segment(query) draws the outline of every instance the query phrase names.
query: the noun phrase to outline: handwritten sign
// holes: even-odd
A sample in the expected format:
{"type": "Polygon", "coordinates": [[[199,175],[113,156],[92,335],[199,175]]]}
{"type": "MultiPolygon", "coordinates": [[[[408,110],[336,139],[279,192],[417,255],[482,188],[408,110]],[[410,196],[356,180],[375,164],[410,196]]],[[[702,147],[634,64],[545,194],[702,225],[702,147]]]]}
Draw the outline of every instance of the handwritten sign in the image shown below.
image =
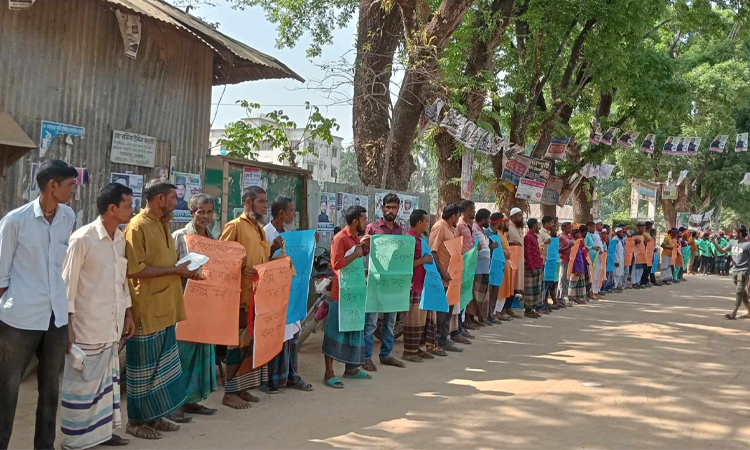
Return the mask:
{"type": "Polygon", "coordinates": [[[369,257],[369,269],[367,287],[367,312],[390,312],[407,311],[409,307],[409,300],[413,269],[415,245],[415,239],[411,236],[387,235],[376,235],[371,237],[371,251],[369,257]]]}
{"type": "Polygon", "coordinates": [[[292,278],[291,258],[285,257],[266,263],[254,266],[258,272],[258,280],[255,286],[254,296],[255,312],[253,362],[253,368],[260,367],[275,357],[282,349],[292,278]]]}
{"type": "Polygon", "coordinates": [[[153,168],[155,164],[156,147],[157,143],[156,138],[148,136],[127,132],[114,130],[111,145],[111,162],[141,166],[153,168]]]}
{"type": "Polygon", "coordinates": [[[547,246],[547,257],[544,268],[544,281],[557,282],[558,280],[558,275],[560,259],[559,250],[559,237],[551,237],[550,242],[547,246]]]}
{"type": "Polygon", "coordinates": [[[462,310],[473,300],[473,285],[477,266],[478,256],[478,249],[476,245],[463,255],[463,261],[464,263],[463,268],[461,288],[460,309],[462,310]]]}
{"type": "Polygon", "coordinates": [[[490,286],[501,286],[504,278],[506,267],[506,258],[498,235],[492,235],[489,237],[499,245],[492,253],[489,282],[490,286]]]}
{"type": "MultiPolygon", "coordinates": [[[[449,308],[448,301],[441,277],[438,271],[435,263],[423,265],[426,273],[420,303],[420,309],[424,310],[433,311],[448,312],[449,308]]],[[[427,240],[421,237],[422,243],[422,257],[428,254],[431,254],[427,240]]]]}
{"type": "MultiPolygon", "coordinates": [[[[350,331],[364,331],[366,301],[367,297],[367,287],[364,268],[363,258],[359,257],[338,272],[339,284],[339,329],[341,332],[350,331]]],[[[335,307],[334,304],[329,307],[335,307]]]]}
{"type": "Polygon", "coordinates": [[[288,324],[301,320],[305,317],[307,310],[307,304],[309,289],[309,283],[312,267],[315,248],[315,230],[302,230],[302,231],[283,232],[279,235],[284,239],[284,253],[291,258],[296,274],[293,275],[286,322],[288,324]]]}
{"type": "Polygon", "coordinates": [[[451,257],[448,268],[448,272],[451,279],[446,293],[449,305],[452,306],[460,303],[462,278],[464,265],[462,250],[463,241],[463,237],[459,237],[446,241],[445,245],[451,257]]]}
{"type": "Polygon", "coordinates": [[[177,339],[182,341],[235,346],[239,344],[239,334],[238,329],[240,302],[242,261],[246,254],[244,247],[237,242],[218,241],[195,235],[185,235],[188,251],[202,254],[209,257],[209,261],[202,267],[205,280],[188,280],[185,291],[184,298],[187,320],[179,323],[176,331],[177,339]]]}
{"type": "MultiPolygon", "coordinates": [[[[651,258],[648,257],[654,253],[655,239],[651,239],[646,246],[645,254],[647,261],[647,263],[651,263],[651,258]]],[[[651,268],[651,264],[647,264],[650,266],[651,268]]]]}
{"type": "Polygon", "coordinates": [[[625,267],[630,267],[632,264],[633,256],[635,248],[635,238],[631,237],[627,237],[625,243],[625,267]]]}

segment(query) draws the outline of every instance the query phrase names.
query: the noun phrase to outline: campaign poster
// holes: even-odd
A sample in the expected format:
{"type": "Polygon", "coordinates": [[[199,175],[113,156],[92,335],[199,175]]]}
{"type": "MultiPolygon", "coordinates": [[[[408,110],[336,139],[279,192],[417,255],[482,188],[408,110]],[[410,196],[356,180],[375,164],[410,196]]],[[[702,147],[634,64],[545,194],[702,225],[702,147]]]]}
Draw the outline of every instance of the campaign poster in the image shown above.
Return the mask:
{"type": "Polygon", "coordinates": [[[201,182],[201,178],[199,174],[195,174],[179,172],[173,172],[173,183],[177,188],[177,205],[173,213],[173,221],[179,223],[190,222],[191,218],[189,205],[189,201],[192,196],[200,193],[202,187],[201,182]]]}
{"type": "Polygon", "coordinates": [[[255,186],[262,187],[261,173],[261,169],[257,168],[249,167],[245,167],[243,171],[243,189],[248,187],[255,186]]]}
{"type": "Polygon", "coordinates": [[[368,211],[367,215],[369,221],[369,209],[370,197],[366,195],[361,195],[337,192],[336,206],[338,211],[337,218],[339,226],[345,226],[345,212],[352,206],[362,206],[368,211]]]}
{"type": "Polygon", "coordinates": [[[601,127],[597,127],[597,128],[593,134],[589,139],[589,143],[595,145],[599,144],[602,138],[602,132],[601,127]]]}
{"type": "Polygon", "coordinates": [[[317,228],[318,232],[331,233],[334,231],[336,220],[336,194],[332,193],[319,193],[319,208],[317,224],[317,228]]]}
{"type": "Polygon", "coordinates": [[[676,143],[676,139],[678,139],[674,136],[668,136],[667,140],[664,145],[662,149],[663,154],[668,155],[672,155],[675,153],[676,143]]]}
{"type": "Polygon", "coordinates": [[[133,190],[132,201],[134,212],[134,214],[138,214],[143,206],[142,202],[143,188],[144,183],[143,180],[143,175],[111,172],[110,177],[110,182],[118,183],[128,187],[133,190]]]}
{"type": "Polygon", "coordinates": [[[557,159],[565,159],[565,153],[569,140],[569,138],[565,136],[559,137],[553,137],[548,146],[545,156],[546,158],[557,159]]]}
{"type": "Polygon", "coordinates": [[[692,156],[697,155],[699,150],[702,138],[700,137],[694,136],[692,137],[688,137],[687,146],[687,155],[692,156]]]}
{"type": "Polygon", "coordinates": [[[743,152],[747,151],[748,145],[748,134],[746,131],[745,133],[741,133],[737,134],[736,139],[735,152],[743,152]]]}
{"type": "Polygon", "coordinates": [[[642,151],[649,154],[653,154],[655,149],[655,133],[648,133],[645,138],[641,144],[640,149],[642,151]]]}
{"type": "Polygon", "coordinates": [[[716,135],[710,145],[709,150],[712,152],[723,153],[726,143],[728,139],[729,135],[716,135]]]}
{"type": "Polygon", "coordinates": [[[521,178],[518,187],[516,194],[516,198],[524,199],[538,203],[541,201],[543,191],[545,187],[545,183],[536,181],[528,178],[521,178]]]}
{"type": "Polygon", "coordinates": [[[525,176],[531,163],[531,159],[523,156],[517,156],[507,161],[503,170],[501,180],[508,182],[517,186],[521,178],[525,176]]]}
{"type": "Polygon", "coordinates": [[[627,130],[618,140],[618,144],[626,148],[632,147],[635,141],[638,137],[640,133],[636,131],[632,130],[627,130]]]}
{"type": "MultiPolygon", "coordinates": [[[[399,211],[395,222],[405,231],[409,228],[409,217],[414,210],[419,209],[419,198],[412,196],[400,194],[395,194],[399,197],[400,203],[399,211]]],[[[374,220],[379,220],[383,218],[383,214],[382,210],[383,204],[383,199],[389,192],[376,192],[374,196],[375,201],[374,220]]]]}
{"type": "Polygon", "coordinates": [[[523,177],[545,184],[550,175],[552,168],[552,161],[529,158],[530,162],[526,173],[523,177]]]}
{"type": "Polygon", "coordinates": [[[563,187],[565,179],[553,176],[550,176],[544,188],[540,202],[541,203],[547,205],[557,205],[560,199],[560,197],[563,187]]]}
{"type": "Polygon", "coordinates": [[[601,138],[600,143],[608,146],[611,146],[615,138],[616,133],[620,130],[616,127],[609,127],[606,133],[603,134],[601,138]]]}
{"type": "Polygon", "coordinates": [[[674,148],[674,156],[687,156],[688,152],[688,143],[690,139],[689,137],[680,136],[675,139],[676,144],[674,148]]]}

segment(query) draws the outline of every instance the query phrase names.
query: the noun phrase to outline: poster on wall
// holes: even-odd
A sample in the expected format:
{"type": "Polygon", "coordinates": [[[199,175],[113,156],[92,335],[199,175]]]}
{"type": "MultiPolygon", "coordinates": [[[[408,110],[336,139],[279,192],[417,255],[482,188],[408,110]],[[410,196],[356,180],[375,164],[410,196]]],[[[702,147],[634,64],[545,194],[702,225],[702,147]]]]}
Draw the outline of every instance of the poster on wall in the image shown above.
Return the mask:
{"type": "Polygon", "coordinates": [[[9,9],[12,10],[23,10],[28,9],[33,5],[36,0],[9,0],[9,9]]]}
{"type": "Polygon", "coordinates": [[[43,120],[41,122],[40,146],[39,157],[43,158],[57,135],[63,134],[69,137],[83,137],[85,134],[85,128],[77,126],[43,120]]]}
{"type": "Polygon", "coordinates": [[[737,134],[736,139],[735,152],[743,152],[747,151],[748,143],[748,133],[747,132],[743,133],[737,134]]]}
{"type": "Polygon", "coordinates": [[[675,227],[679,229],[679,228],[683,227],[687,229],[688,227],[689,229],[689,224],[690,214],[686,212],[678,212],[676,218],[676,222],[675,227]]]}
{"type": "Polygon", "coordinates": [[[138,214],[141,209],[142,205],[143,175],[120,173],[112,172],[110,175],[110,182],[118,183],[128,187],[133,190],[132,202],[134,211],[134,214],[138,214]]]}
{"type": "Polygon", "coordinates": [[[320,193],[319,198],[319,208],[317,224],[317,229],[319,232],[332,233],[335,227],[336,215],[336,194],[330,193],[320,193]]]}
{"type": "Polygon", "coordinates": [[[110,160],[115,163],[134,165],[153,168],[155,163],[156,145],[157,143],[156,138],[138,134],[114,130],[112,139],[110,160]]]}
{"type": "Polygon", "coordinates": [[[173,217],[174,222],[190,222],[191,218],[189,205],[189,201],[192,196],[201,192],[201,178],[199,174],[195,174],[179,172],[173,172],[173,183],[177,188],[177,205],[174,211],[173,217]]]}
{"type": "Polygon", "coordinates": [[[262,187],[261,173],[261,169],[257,168],[249,167],[244,167],[243,174],[243,189],[253,186],[257,186],[262,187]]]}
{"type": "MultiPolygon", "coordinates": [[[[400,203],[399,211],[397,215],[396,222],[405,232],[409,225],[409,217],[414,210],[419,208],[419,199],[418,197],[401,194],[395,194],[399,197],[400,203]]],[[[376,192],[374,197],[375,201],[374,220],[379,220],[383,218],[383,214],[382,210],[383,204],[383,199],[389,192],[376,192]]]]}
{"type": "Polygon", "coordinates": [[[142,32],[141,31],[141,21],[139,15],[122,12],[118,9],[115,11],[124,45],[124,55],[135,60],[140,45],[142,32]]]}
{"type": "Polygon", "coordinates": [[[345,216],[346,210],[352,206],[362,206],[368,211],[367,216],[369,221],[369,209],[370,197],[366,195],[360,195],[340,192],[336,194],[337,220],[340,226],[345,226],[345,216]]]}
{"type": "Polygon", "coordinates": [[[729,135],[716,135],[712,141],[709,148],[710,152],[714,152],[723,153],[726,143],[728,139],[729,135]]]}
{"type": "Polygon", "coordinates": [[[640,150],[646,153],[653,154],[655,149],[655,145],[654,141],[655,135],[654,133],[651,133],[647,134],[643,142],[641,143],[640,150]]]}

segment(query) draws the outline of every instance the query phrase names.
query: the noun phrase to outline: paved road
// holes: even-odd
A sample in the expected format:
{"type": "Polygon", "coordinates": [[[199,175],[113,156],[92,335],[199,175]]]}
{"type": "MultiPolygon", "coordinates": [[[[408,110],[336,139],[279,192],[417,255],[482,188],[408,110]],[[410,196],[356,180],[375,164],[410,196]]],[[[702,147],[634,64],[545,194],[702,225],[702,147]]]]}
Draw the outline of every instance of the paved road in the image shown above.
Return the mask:
{"type": "MultiPolygon", "coordinates": [[[[537,320],[518,320],[477,332],[477,339],[461,354],[410,366],[406,369],[383,367],[372,381],[348,381],[344,390],[333,390],[322,385],[323,359],[320,351],[321,337],[318,333],[301,348],[301,374],[316,387],[314,392],[289,391],[273,396],[263,395],[263,402],[244,412],[220,407],[221,393],[214,394],[207,404],[221,409],[215,417],[201,418],[157,442],[135,440],[128,448],[188,449],[281,448],[608,448],[747,448],[750,443],[750,377],[747,372],[750,321],[728,321],[721,316],[733,307],[733,286],[728,278],[689,277],[687,283],[642,291],[627,291],[590,305],[577,306],[537,320]],[[600,387],[586,387],[589,382],[604,385],[600,387]]],[[[24,383],[11,447],[31,448],[35,398],[33,378],[24,383]]],[[[401,355],[401,343],[397,343],[396,354],[401,355]]]]}

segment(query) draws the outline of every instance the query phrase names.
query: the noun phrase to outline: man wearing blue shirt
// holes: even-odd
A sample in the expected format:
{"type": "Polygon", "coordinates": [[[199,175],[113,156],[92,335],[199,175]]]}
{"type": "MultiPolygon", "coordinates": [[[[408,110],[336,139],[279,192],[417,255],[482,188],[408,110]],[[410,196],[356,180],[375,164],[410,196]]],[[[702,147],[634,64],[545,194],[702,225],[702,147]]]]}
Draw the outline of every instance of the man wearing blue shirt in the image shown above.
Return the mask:
{"type": "Polygon", "coordinates": [[[72,343],[69,339],[66,288],[62,278],[62,264],[68,248],[68,242],[75,223],[75,215],[72,209],[65,205],[76,191],[77,169],[62,161],[51,160],[41,164],[35,178],[42,193],[37,199],[7,214],[0,222],[0,321],[0,424],[0,450],[7,449],[10,441],[21,379],[33,355],[37,355],[39,362],[37,373],[39,392],[35,427],[34,448],[41,449],[54,448],[59,390],[59,378],[66,352],[72,343]]]}

